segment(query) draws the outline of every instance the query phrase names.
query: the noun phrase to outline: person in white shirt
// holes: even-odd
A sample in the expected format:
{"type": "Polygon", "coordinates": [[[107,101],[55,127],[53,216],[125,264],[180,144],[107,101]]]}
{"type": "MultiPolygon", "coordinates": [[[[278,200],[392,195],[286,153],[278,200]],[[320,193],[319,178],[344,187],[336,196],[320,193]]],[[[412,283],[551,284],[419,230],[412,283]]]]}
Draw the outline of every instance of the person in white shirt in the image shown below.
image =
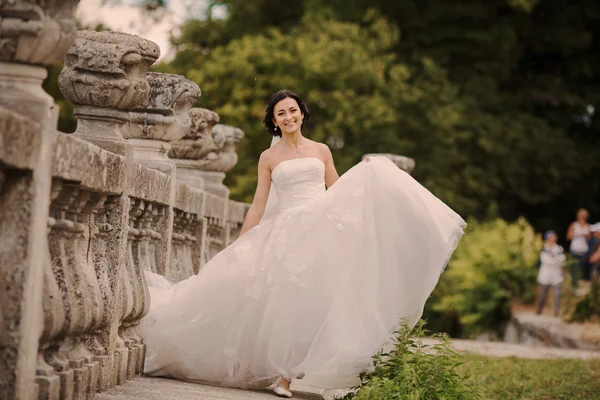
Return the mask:
{"type": "Polygon", "coordinates": [[[562,246],[557,244],[558,236],[553,230],[549,230],[544,235],[545,243],[540,255],[540,261],[541,263],[538,275],[537,280],[542,286],[542,293],[538,304],[537,315],[541,314],[545,305],[549,289],[553,287],[554,307],[554,315],[559,316],[560,298],[560,287],[563,280],[562,267],[566,259],[562,246]]]}
{"type": "Polygon", "coordinates": [[[577,289],[580,272],[586,261],[586,255],[589,249],[589,241],[591,238],[590,226],[588,222],[589,214],[587,210],[582,208],[578,210],[575,221],[570,225],[567,234],[567,239],[571,242],[570,247],[570,251],[574,261],[572,268],[572,282],[573,290],[577,289]]]}

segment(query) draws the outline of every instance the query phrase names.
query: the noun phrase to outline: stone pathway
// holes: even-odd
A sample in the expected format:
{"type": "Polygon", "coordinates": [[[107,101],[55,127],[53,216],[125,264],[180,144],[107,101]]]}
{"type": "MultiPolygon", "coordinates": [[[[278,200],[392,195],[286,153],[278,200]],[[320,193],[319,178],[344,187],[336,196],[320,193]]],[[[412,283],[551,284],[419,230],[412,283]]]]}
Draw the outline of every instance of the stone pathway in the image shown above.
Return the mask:
{"type": "MultiPolygon", "coordinates": [[[[96,395],[95,400],[274,400],[279,398],[271,390],[257,391],[248,391],[203,385],[169,379],[155,378],[138,378],[103,393],[96,395]]],[[[292,386],[295,398],[313,400],[333,400],[335,396],[341,396],[347,392],[343,390],[327,391],[313,387],[306,383],[297,380],[292,386]]]]}
{"type": "MultiPolygon", "coordinates": [[[[248,391],[216,387],[160,378],[138,378],[101,394],[96,395],[96,400],[270,400],[279,399],[270,390],[258,391],[248,391]]],[[[453,343],[455,348],[461,352],[470,352],[488,356],[503,357],[513,357],[534,359],[557,358],[566,358],[585,359],[600,358],[600,351],[594,351],[554,348],[538,347],[500,342],[489,342],[455,339],[453,343]]],[[[294,381],[292,387],[294,398],[314,400],[331,400],[346,393],[346,390],[325,390],[309,385],[308,377],[302,380],[294,381]]],[[[424,344],[433,345],[438,342],[433,339],[423,339],[424,344]]]]}
{"type": "MultiPolygon", "coordinates": [[[[513,357],[531,359],[566,358],[588,360],[586,359],[600,358],[600,351],[595,351],[571,349],[540,347],[535,347],[524,345],[500,342],[490,342],[455,339],[452,341],[455,349],[461,352],[469,352],[487,356],[500,357],[513,357]]],[[[424,343],[430,345],[437,343],[437,341],[432,339],[424,339],[424,343]]]]}

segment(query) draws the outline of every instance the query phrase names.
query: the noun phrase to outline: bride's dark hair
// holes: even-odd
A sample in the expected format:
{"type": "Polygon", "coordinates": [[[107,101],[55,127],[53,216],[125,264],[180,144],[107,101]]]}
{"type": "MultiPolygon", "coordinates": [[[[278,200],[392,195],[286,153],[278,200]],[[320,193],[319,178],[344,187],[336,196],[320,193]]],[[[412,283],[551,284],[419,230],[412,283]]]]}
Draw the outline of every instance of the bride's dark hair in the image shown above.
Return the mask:
{"type": "Polygon", "coordinates": [[[273,122],[274,116],[274,108],[277,103],[282,100],[286,98],[292,98],[297,102],[300,109],[304,116],[303,121],[303,125],[310,117],[310,113],[306,104],[298,95],[293,92],[289,90],[280,90],[272,95],[269,99],[265,111],[265,115],[263,122],[267,130],[271,135],[276,136],[281,136],[281,130],[275,130],[275,126],[273,122]]]}

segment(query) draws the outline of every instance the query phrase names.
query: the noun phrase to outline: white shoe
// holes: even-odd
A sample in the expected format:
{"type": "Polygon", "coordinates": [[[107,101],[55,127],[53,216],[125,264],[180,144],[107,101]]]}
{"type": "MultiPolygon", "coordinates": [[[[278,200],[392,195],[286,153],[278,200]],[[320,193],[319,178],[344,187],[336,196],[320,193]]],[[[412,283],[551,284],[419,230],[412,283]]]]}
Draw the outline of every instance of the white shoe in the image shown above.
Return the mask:
{"type": "Polygon", "coordinates": [[[277,396],[282,397],[290,398],[292,397],[292,393],[288,390],[282,388],[278,386],[277,386],[273,389],[274,391],[274,392],[277,396]]]}

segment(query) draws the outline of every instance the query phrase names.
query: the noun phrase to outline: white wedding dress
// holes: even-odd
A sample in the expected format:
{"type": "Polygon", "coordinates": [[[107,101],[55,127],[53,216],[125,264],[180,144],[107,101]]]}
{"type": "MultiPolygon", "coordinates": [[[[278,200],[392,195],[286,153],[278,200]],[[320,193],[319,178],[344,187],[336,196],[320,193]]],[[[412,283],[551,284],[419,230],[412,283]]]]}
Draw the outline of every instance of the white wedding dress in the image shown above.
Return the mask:
{"type": "Polygon", "coordinates": [[[385,157],[375,157],[352,168],[326,191],[324,181],[324,164],[317,158],[300,158],[281,162],[272,172],[272,180],[278,199],[279,209],[210,260],[197,275],[173,285],[155,274],[147,274],[151,297],[150,310],[137,329],[147,346],[146,373],[220,385],[247,388],[266,387],[280,375],[290,379],[304,372],[314,384],[331,388],[348,386],[348,377],[354,377],[365,368],[403,318],[412,326],[420,319],[425,302],[434,288],[445,265],[463,233],[465,224],[461,217],[385,157]]]}

